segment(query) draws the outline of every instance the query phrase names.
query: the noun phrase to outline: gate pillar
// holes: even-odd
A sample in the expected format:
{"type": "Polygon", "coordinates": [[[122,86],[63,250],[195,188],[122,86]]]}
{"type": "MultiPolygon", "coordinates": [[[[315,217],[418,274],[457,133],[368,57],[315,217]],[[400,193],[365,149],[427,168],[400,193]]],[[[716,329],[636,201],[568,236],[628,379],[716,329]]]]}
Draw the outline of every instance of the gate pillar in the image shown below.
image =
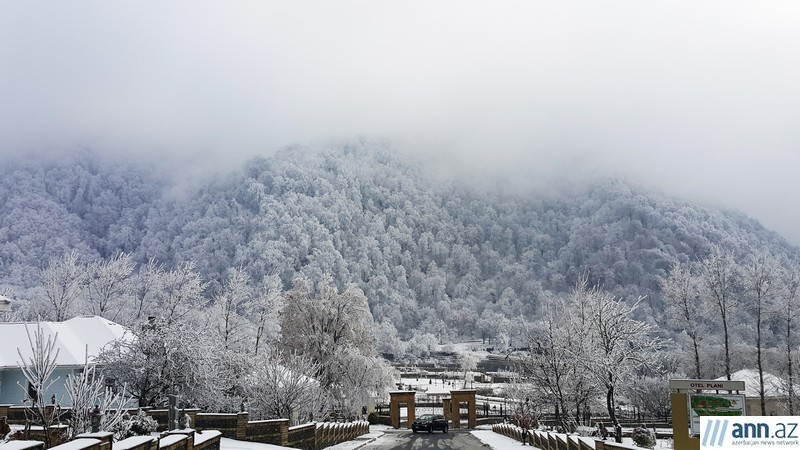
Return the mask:
{"type": "Polygon", "coordinates": [[[411,425],[415,418],[415,391],[394,391],[390,393],[390,412],[391,424],[394,429],[400,429],[400,405],[405,402],[407,409],[407,419],[406,428],[411,428],[411,425]]]}
{"type": "Polygon", "coordinates": [[[467,403],[467,410],[468,428],[473,429],[477,427],[476,402],[476,390],[452,390],[450,403],[452,424],[452,428],[460,428],[460,405],[463,403],[467,403]]]}

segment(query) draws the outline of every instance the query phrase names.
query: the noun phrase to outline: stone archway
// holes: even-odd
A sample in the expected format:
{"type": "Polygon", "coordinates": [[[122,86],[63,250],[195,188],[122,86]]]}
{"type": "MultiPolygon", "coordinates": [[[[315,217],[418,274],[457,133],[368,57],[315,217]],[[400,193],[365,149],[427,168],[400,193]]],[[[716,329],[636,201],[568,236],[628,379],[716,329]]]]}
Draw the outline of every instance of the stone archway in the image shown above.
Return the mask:
{"type": "Polygon", "coordinates": [[[394,391],[390,393],[390,412],[391,426],[395,429],[400,429],[400,409],[402,404],[405,404],[407,411],[407,419],[406,428],[410,428],[415,418],[415,391],[394,391]]]}

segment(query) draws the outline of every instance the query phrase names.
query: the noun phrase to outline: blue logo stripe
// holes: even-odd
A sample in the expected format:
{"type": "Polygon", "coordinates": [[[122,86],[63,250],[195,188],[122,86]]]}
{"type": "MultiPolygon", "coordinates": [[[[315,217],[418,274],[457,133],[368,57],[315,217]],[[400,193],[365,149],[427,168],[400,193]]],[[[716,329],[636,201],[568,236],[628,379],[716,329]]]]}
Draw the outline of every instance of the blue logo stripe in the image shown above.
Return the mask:
{"type": "Polygon", "coordinates": [[[718,436],[720,432],[720,428],[722,424],[722,420],[715,420],[714,428],[714,432],[711,437],[711,441],[709,444],[712,446],[714,446],[718,436]]]}
{"type": "Polygon", "coordinates": [[[703,446],[709,445],[709,441],[713,442],[714,438],[712,437],[715,433],[715,427],[718,421],[714,420],[710,420],[706,422],[706,428],[704,431],[703,442],[703,446]]]}
{"type": "Polygon", "coordinates": [[[720,431],[718,440],[716,445],[718,446],[722,446],[723,444],[724,439],[728,424],[728,420],[724,420],[722,424],[722,430],[720,431]]]}

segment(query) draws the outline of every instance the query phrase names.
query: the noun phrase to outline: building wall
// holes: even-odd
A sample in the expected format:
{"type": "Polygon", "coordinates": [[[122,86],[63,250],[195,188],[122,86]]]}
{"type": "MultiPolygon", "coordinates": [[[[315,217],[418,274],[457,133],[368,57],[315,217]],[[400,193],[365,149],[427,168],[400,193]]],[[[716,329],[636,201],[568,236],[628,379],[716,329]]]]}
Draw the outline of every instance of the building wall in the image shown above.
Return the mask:
{"type": "MultiPolygon", "coordinates": [[[[765,402],[766,416],[777,416],[788,415],[788,398],[784,397],[766,397],[765,402]]],[[[745,404],[745,411],[747,416],[760,416],[761,414],[760,397],[746,397],[745,404]]],[[[797,399],[794,402],[796,410],[800,406],[800,403],[797,399]]]]}
{"type": "MultiPolygon", "coordinates": [[[[27,381],[20,369],[8,369],[0,371],[0,404],[19,405],[23,405],[23,400],[26,396],[27,381]]],[[[55,394],[58,403],[63,406],[71,406],[71,402],[68,395],[64,384],[67,376],[75,373],[75,369],[56,369],[53,374],[53,378],[58,378],[48,391],[47,389],[44,396],[46,402],[50,403],[51,396],[55,394]]]]}

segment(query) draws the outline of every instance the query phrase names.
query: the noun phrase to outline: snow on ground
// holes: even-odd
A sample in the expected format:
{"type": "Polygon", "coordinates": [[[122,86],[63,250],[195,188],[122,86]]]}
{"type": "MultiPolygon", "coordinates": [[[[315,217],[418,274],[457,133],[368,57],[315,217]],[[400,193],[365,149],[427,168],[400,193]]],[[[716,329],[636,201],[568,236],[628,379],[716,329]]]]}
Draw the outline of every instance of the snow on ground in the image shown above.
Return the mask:
{"type": "Polygon", "coordinates": [[[495,450],[503,450],[510,449],[519,450],[521,443],[516,440],[491,431],[491,430],[478,429],[471,431],[471,434],[481,441],[483,443],[495,450]]]}
{"type": "MultiPolygon", "coordinates": [[[[477,429],[469,432],[486,445],[495,450],[520,449],[521,443],[515,440],[491,431],[490,426],[481,426],[477,429]]],[[[357,439],[351,441],[347,441],[327,448],[333,450],[354,450],[364,445],[384,436],[386,431],[392,428],[384,425],[371,425],[369,434],[362,436],[357,439]]],[[[220,446],[221,450],[271,450],[284,449],[284,447],[269,444],[241,441],[222,437],[220,446]]],[[[657,444],[654,450],[673,450],[672,439],[659,439],[657,444]]],[[[630,438],[624,438],[623,443],[631,445],[634,444],[630,438]]]]}
{"type": "Polygon", "coordinates": [[[379,438],[385,434],[384,431],[392,428],[384,425],[370,425],[370,432],[366,435],[361,436],[355,440],[345,442],[332,446],[326,448],[326,449],[341,450],[354,450],[374,440],[379,438]]]}
{"type": "Polygon", "coordinates": [[[278,446],[270,444],[259,443],[255,442],[241,441],[223,437],[220,442],[220,450],[273,450],[284,449],[285,447],[278,446]]]}

